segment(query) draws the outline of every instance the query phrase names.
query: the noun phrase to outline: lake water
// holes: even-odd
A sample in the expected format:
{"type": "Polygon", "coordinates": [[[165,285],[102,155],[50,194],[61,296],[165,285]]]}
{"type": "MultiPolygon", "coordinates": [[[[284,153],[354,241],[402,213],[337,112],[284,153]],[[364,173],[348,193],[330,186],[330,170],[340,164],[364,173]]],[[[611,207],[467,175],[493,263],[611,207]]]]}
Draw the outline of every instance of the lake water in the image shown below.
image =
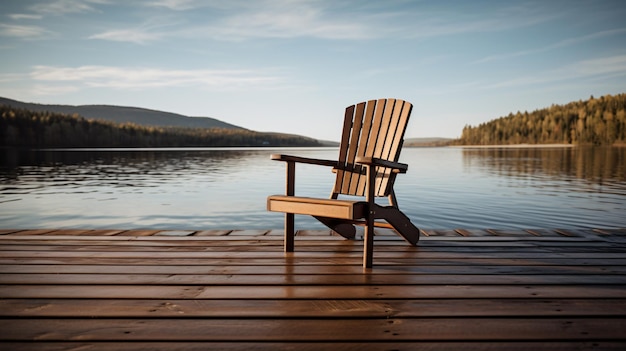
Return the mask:
{"type": "MultiPolygon", "coordinates": [[[[336,160],[337,148],[297,149],[186,149],[24,150],[0,150],[0,228],[59,228],[136,229],[140,228],[201,230],[208,229],[282,229],[283,214],[266,212],[266,196],[284,192],[285,164],[268,159],[273,152],[336,160]]],[[[404,148],[401,161],[410,164],[408,173],[398,177],[395,187],[400,207],[418,227],[426,229],[481,228],[524,229],[537,228],[626,228],[626,148],[559,147],[541,148],[449,148],[404,148]]],[[[326,167],[299,164],[296,168],[296,195],[328,197],[335,175],[326,167]]],[[[296,228],[320,229],[325,227],[306,216],[296,216],[296,228]]]]}

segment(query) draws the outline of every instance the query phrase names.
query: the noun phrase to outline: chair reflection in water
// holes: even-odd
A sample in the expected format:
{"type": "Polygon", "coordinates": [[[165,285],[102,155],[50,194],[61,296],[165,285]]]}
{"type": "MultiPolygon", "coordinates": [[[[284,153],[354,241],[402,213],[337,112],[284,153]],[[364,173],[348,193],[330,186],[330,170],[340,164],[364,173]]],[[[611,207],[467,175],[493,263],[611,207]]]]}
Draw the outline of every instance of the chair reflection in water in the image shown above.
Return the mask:
{"type": "Polygon", "coordinates": [[[284,238],[284,252],[294,252],[294,214],[311,215],[340,235],[349,239],[354,239],[356,234],[355,224],[364,226],[364,247],[363,266],[371,269],[373,261],[373,239],[375,227],[392,228],[413,246],[417,245],[420,232],[399,209],[393,186],[397,175],[407,171],[409,165],[398,162],[403,142],[404,135],[412,109],[412,103],[397,99],[379,99],[359,103],[346,108],[338,160],[325,160],[277,154],[272,155],[270,159],[286,162],[286,194],[269,196],[267,200],[267,210],[285,213],[284,238]],[[329,199],[295,196],[295,163],[311,164],[331,167],[336,176],[335,183],[329,199]],[[376,197],[388,197],[389,206],[383,206],[374,202],[376,197]],[[346,199],[339,199],[340,195],[360,198],[346,199]]]}

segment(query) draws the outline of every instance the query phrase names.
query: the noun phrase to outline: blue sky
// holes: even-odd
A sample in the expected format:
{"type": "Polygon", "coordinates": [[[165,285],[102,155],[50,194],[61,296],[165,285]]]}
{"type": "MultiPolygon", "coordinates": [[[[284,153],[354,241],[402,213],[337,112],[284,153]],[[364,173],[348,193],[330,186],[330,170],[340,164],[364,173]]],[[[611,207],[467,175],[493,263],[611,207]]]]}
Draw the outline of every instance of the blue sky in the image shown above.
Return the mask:
{"type": "Polygon", "coordinates": [[[406,137],[458,137],[466,124],[474,125],[514,112],[541,108],[600,95],[626,93],[626,3],[619,1],[542,0],[538,1],[426,1],[397,0],[373,1],[290,0],[47,0],[4,0],[0,5],[0,96],[28,102],[63,104],[107,104],[142,107],[194,116],[208,116],[255,130],[293,133],[338,141],[344,108],[356,102],[383,97],[398,97],[414,103],[414,111],[406,137]]]}

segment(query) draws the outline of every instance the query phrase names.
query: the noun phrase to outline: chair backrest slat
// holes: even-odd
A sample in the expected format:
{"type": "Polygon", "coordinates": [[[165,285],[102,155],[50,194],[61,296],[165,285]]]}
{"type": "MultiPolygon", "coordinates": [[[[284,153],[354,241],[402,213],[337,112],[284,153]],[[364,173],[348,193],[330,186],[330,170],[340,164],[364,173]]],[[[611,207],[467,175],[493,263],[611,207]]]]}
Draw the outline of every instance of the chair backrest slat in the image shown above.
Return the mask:
{"type": "MultiPolygon", "coordinates": [[[[342,135],[339,152],[338,162],[341,166],[346,163],[347,156],[350,138],[350,133],[352,129],[352,122],[356,105],[354,105],[346,108],[342,133],[342,135]]],[[[336,198],[339,193],[342,193],[342,183],[339,182],[340,179],[343,180],[345,172],[342,168],[336,170],[336,181],[335,186],[331,194],[331,198],[336,198]]]]}
{"type": "MultiPolygon", "coordinates": [[[[368,103],[367,106],[359,135],[359,142],[356,156],[365,156],[367,147],[369,141],[370,133],[372,129],[372,123],[376,105],[375,103],[368,103]]],[[[351,182],[348,194],[356,194],[362,192],[365,186],[366,178],[364,174],[364,170],[361,165],[357,165],[351,178],[351,182]]]]}
{"type": "MultiPolygon", "coordinates": [[[[334,188],[331,197],[336,198],[339,194],[361,196],[365,195],[365,177],[364,170],[359,166],[355,165],[356,156],[375,157],[392,161],[398,161],[405,131],[412,108],[411,104],[405,101],[396,99],[379,99],[360,103],[346,108],[339,158],[339,167],[334,188]]],[[[387,196],[391,192],[395,175],[390,168],[376,167],[376,183],[375,192],[376,196],[387,196]]]]}
{"type": "MultiPolygon", "coordinates": [[[[360,138],[364,116],[366,103],[357,103],[352,123],[352,129],[350,137],[349,148],[346,161],[346,164],[350,170],[357,171],[352,168],[357,154],[357,148],[360,142],[360,138]]],[[[350,193],[351,189],[358,181],[358,175],[354,172],[350,171],[343,181],[342,188],[342,193],[350,193]]]]}

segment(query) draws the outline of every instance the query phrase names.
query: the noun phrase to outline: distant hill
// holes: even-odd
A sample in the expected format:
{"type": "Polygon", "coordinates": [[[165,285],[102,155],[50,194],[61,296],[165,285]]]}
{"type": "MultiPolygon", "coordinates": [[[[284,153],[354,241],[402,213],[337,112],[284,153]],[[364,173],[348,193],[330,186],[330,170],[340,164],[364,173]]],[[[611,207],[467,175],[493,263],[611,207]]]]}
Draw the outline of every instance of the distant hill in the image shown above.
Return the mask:
{"type": "Polygon", "coordinates": [[[314,139],[290,134],[258,132],[241,128],[196,128],[161,126],[146,126],[95,119],[87,119],[77,114],[69,114],[47,111],[35,111],[19,107],[0,104],[0,147],[41,148],[144,147],[264,147],[272,146],[287,147],[295,146],[300,147],[321,146],[322,144],[314,139]]]}
{"type": "Polygon", "coordinates": [[[52,112],[70,115],[77,114],[87,119],[94,119],[119,123],[133,123],[142,126],[165,127],[202,128],[221,128],[228,129],[245,130],[245,128],[241,127],[208,117],[191,117],[178,114],[135,107],[130,107],[106,105],[82,105],[78,106],[66,105],[51,105],[31,103],[27,103],[0,97],[0,105],[5,105],[13,107],[38,112],[52,112]]]}

